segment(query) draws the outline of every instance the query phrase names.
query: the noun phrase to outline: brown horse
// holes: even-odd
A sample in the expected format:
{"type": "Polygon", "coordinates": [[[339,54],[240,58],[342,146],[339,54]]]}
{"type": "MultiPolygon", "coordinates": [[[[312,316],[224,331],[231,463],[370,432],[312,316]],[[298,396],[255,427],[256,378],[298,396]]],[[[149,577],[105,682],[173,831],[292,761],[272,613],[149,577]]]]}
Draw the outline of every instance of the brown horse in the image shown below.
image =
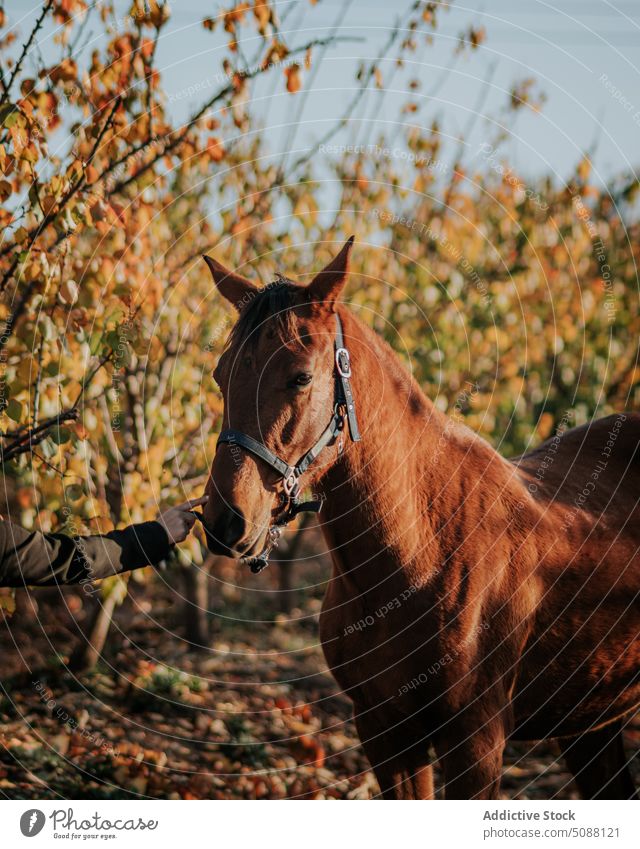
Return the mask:
{"type": "Polygon", "coordinates": [[[299,485],[324,493],[321,523],[334,568],[321,615],[321,636],[326,659],[338,683],[352,699],[359,734],[385,798],[432,798],[431,747],[441,762],[447,798],[497,798],[505,740],[556,738],[583,798],[632,798],[634,789],[623,752],[622,727],[640,701],[640,558],[639,463],[640,415],[625,413],[559,432],[532,452],[508,462],[475,433],[437,411],[383,340],[337,301],[347,278],[351,239],[328,267],[304,287],[284,278],[262,289],[206,258],[219,290],[241,313],[214,374],[223,392],[225,438],[219,443],[208,485],[204,521],[211,551],[255,560],[268,542],[271,526],[295,513],[299,485]],[[315,447],[310,464],[297,462],[315,447]],[[344,381],[354,397],[345,399],[344,381]]]}

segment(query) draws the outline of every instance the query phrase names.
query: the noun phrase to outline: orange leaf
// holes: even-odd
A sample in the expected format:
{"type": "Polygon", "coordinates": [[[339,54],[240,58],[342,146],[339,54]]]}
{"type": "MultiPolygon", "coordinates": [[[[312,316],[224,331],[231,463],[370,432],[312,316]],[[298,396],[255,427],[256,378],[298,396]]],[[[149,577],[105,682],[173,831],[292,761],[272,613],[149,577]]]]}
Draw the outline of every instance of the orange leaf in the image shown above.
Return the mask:
{"type": "Polygon", "coordinates": [[[79,439],[85,440],[89,437],[89,433],[82,423],[77,422],[72,425],[72,427],[79,439]]]}
{"type": "Polygon", "coordinates": [[[222,141],[217,137],[210,137],[207,141],[207,151],[212,161],[217,162],[221,161],[224,157],[225,153],[222,141]]]}
{"type": "Polygon", "coordinates": [[[85,176],[87,184],[91,185],[91,184],[95,183],[98,178],[99,174],[97,170],[93,165],[88,165],[85,171],[85,176]]]}
{"type": "Polygon", "coordinates": [[[301,86],[300,66],[297,63],[285,69],[285,73],[287,80],[286,88],[289,93],[296,93],[300,90],[301,86]]]}

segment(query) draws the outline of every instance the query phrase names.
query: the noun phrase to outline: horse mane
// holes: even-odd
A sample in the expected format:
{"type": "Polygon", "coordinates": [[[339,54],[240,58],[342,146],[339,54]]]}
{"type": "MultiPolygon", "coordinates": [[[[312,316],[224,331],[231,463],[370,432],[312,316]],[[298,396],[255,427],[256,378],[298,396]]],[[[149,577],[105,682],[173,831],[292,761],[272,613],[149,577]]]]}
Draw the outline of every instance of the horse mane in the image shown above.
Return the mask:
{"type": "Polygon", "coordinates": [[[292,342],[302,342],[292,308],[295,303],[295,297],[300,288],[282,274],[278,273],[275,280],[255,292],[241,311],[239,318],[228,339],[227,348],[234,348],[246,345],[255,348],[262,332],[267,324],[284,346],[290,346],[292,342]]]}

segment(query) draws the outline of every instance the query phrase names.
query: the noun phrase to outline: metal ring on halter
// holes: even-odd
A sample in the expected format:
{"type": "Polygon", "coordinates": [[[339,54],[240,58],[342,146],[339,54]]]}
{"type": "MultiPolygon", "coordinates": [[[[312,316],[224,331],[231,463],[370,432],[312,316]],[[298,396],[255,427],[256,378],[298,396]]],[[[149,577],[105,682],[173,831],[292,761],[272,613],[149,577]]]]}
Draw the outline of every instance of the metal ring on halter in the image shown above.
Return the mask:
{"type": "Polygon", "coordinates": [[[290,498],[294,497],[297,492],[298,483],[298,479],[294,469],[291,469],[289,473],[283,480],[283,486],[285,494],[290,498]]]}
{"type": "Polygon", "coordinates": [[[350,360],[350,356],[348,350],[343,347],[336,348],[335,357],[335,361],[337,370],[340,377],[348,379],[352,376],[350,360]]]}

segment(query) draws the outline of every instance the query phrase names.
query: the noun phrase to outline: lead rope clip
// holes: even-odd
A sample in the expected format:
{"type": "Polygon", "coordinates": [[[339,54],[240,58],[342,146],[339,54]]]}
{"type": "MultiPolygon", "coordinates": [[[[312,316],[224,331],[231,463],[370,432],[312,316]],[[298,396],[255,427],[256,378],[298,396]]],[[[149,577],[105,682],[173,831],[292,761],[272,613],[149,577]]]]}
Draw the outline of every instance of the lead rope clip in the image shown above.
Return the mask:
{"type": "Polygon", "coordinates": [[[282,532],[281,526],[275,525],[269,528],[268,535],[268,542],[264,549],[259,556],[250,560],[250,569],[253,574],[258,574],[266,568],[269,564],[269,557],[273,549],[278,547],[279,542],[282,532]]]}

